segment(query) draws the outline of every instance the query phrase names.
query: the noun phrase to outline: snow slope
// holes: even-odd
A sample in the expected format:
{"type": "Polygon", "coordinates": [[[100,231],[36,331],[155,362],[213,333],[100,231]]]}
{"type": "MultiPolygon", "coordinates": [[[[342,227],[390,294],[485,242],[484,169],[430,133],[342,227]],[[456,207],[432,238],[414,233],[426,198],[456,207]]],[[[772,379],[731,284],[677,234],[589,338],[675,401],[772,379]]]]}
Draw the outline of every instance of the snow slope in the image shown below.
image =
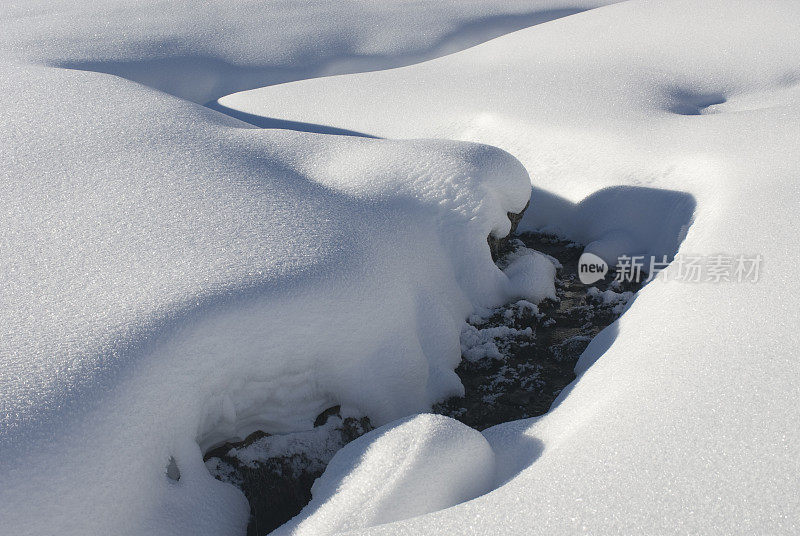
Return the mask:
{"type": "MultiPolygon", "coordinates": [[[[499,490],[454,508],[377,528],[369,533],[403,534],[588,533],[598,534],[675,533],[795,534],[800,530],[800,456],[797,330],[800,319],[796,280],[797,235],[793,217],[800,205],[800,126],[800,6],[795,2],[627,2],[575,15],[508,35],[451,56],[396,70],[311,80],[222,97],[221,104],[248,114],[324,125],[389,138],[441,137],[490,143],[514,154],[530,172],[535,187],[525,227],[557,230],[606,254],[671,255],[685,235],[680,254],[762,255],[762,273],[757,283],[655,281],[642,290],[625,315],[590,344],[579,365],[580,378],[544,418],[500,425],[485,433],[497,453],[499,490]]],[[[677,278],[677,263],[666,274],[677,278]]]]}
{"type": "MultiPolygon", "coordinates": [[[[337,403],[382,423],[428,409],[431,403],[463,389],[453,370],[460,359],[459,330],[470,312],[520,295],[524,271],[511,280],[492,263],[485,237],[509,233],[508,212],[519,212],[529,199],[529,178],[523,166],[506,152],[484,145],[442,140],[392,141],[257,129],[190,101],[216,95],[210,88],[190,95],[179,89],[204,85],[180,50],[203,50],[203,69],[223,58],[274,72],[272,54],[302,73],[320,59],[308,56],[301,43],[326,32],[338,39],[338,24],[353,13],[326,3],[309,25],[274,44],[271,40],[307,9],[289,2],[268,12],[277,21],[267,33],[253,18],[264,6],[224,2],[200,15],[192,4],[85,3],[3,5],[0,62],[2,144],[0,212],[2,295],[0,306],[0,513],[3,529],[18,534],[241,534],[248,517],[243,494],[211,478],[202,461],[202,449],[260,428],[272,432],[307,429],[320,411],[337,403]],[[191,71],[173,95],[102,72],[62,68],[93,60],[120,66],[130,61],[157,61],[170,56],[191,71]],[[243,29],[239,36],[225,34],[226,23],[243,29]]],[[[433,45],[464,22],[522,10],[520,2],[459,8],[455,4],[423,12],[438,14],[430,34],[424,29],[385,40],[385,28],[408,13],[402,7],[377,14],[383,23],[373,30],[369,19],[353,24],[360,31],[343,49],[394,57],[437,51],[433,45]]],[[[158,80],[184,74],[171,63],[157,73],[158,80]]],[[[342,52],[321,44],[316,55],[342,52]]]]}
{"type": "Polygon", "coordinates": [[[406,65],[451,53],[509,32],[613,2],[609,0],[401,0],[375,2],[368,0],[272,0],[267,3],[257,0],[215,0],[198,3],[157,0],[110,0],[78,2],[67,0],[38,0],[0,6],[0,48],[25,61],[114,74],[202,104],[232,92],[300,79],[406,65]]]}

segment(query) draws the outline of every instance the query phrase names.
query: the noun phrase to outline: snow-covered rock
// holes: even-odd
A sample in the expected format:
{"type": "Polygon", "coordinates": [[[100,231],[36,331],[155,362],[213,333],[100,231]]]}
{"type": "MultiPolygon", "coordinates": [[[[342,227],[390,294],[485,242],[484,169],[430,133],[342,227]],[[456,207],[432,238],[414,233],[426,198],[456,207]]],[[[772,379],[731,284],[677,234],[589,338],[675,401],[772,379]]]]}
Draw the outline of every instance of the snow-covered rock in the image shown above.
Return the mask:
{"type": "Polygon", "coordinates": [[[538,303],[545,299],[556,299],[555,287],[554,283],[556,271],[556,267],[547,256],[530,249],[524,248],[513,253],[507,265],[504,269],[504,273],[509,277],[509,293],[515,297],[522,298],[538,303]]]}

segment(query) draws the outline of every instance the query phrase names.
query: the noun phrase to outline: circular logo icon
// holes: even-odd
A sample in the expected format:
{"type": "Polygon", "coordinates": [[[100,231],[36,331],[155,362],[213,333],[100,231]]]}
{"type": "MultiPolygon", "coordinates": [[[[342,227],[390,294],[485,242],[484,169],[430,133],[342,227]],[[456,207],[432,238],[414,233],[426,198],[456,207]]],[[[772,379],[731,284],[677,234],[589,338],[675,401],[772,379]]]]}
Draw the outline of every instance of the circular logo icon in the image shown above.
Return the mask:
{"type": "Polygon", "coordinates": [[[583,284],[588,285],[592,284],[604,278],[608,271],[608,264],[601,258],[593,253],[584,252],[579,259],[578,264],[578,273],[579,279],[583,284]]]}

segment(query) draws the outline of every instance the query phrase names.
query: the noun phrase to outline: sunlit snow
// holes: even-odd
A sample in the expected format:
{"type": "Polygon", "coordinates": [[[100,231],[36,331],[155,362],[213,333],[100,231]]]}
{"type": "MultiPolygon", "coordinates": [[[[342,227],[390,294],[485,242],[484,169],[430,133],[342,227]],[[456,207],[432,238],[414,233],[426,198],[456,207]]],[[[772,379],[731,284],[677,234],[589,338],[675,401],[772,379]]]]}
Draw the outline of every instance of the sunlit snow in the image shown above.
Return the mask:
{"type": "Polygon", "coordinates": [[[0,6],[0,175],[0,532],[18,535],[244,535],[249,509],[242,492],[212,477],[202,459],[205,449],[259,430],[276,433],[310,430],[319,412],[336,404],[380,427],[339,450],[313,489],[313,501],[279,533],[322,534],[365,528],[370,534],[643,534],[686,533],[794,534],[800,531],[800,416],[796,214],[800,201],[800,5],[792,1],[592,0],[347,1],[81,2],[37,0],[0,6]],[[546,231],[579,243],[610,264],[622,256],[675,261],[637,294],[595,290],[593,297],[625,314],[591,341],[575,369],[579,376],[543,417],[498,425],[480,433],[450,418],[426,414],[432,404],[464,391],[454,371],[461,358],[493,357],[502,336],[463,323],[510,301],[530,309],[555,296],[553,260],[530,249],[500,268],[492,259],[486,236],[503,237],[530,199],[520,230],[546,231]],[[758,279],[687,282],[680,259],[716,256],[763,258],[758,279]]]}

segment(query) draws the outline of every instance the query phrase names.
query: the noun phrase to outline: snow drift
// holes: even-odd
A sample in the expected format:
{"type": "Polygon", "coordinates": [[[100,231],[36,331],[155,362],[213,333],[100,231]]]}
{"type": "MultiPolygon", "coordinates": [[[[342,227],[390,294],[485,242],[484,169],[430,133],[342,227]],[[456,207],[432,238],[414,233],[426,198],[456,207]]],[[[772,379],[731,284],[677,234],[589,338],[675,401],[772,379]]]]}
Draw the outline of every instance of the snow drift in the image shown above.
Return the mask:
{"type": "Polygon", "coordinates": [[[259,130],[196,104],[231,91],[320,72],[352,70],[348,58],[366,58],[374,68],[469,45],[521,22],[503,15],[524,13],[530,24],[581,9],[582,2],[531,12],[521,3],[428,6],[417,14],[431,24],[403,37],[387,37],[386,28],[414,23],[406,9],[377,10],[366,20],[352,20],[352,9],[323,2],[297,10],[293,2],[272,4],[269,12],[255,2],[222,2],[199,10],[189,4],[34,3],[1,7],[0,76],[7,105],[0,112],[6,136],[2,144],[0,222],[3,333],[0,342],[0,515],[6,528],[18,534],[222,534],[242,532],[248,511],[242,493],[211,478],[202,462],[202,450],[222,440],[243,437],[256,428],[276,432],[306,429],[321,410],[337,403],[382,423],[428,409],[431,403],[463,389],[453,370],[460,359],[459,330],[473,307],[496,304],[527,290],[512,282],[493,264],[485,237],[509,233],[508,212],[519,212],[529,200],[529,179],[523,167],[507,153],[484,145],[445,141],[388,141],[259,130]],[[300,16],[312,17],[305,27],[285,23],[300,16]],[[491,18],[494,22],[482,30],[469,24],[491,18]],[[345,23],[355,34],[341,42],[345,23]]]}
{"type": "Polygon", "coordinates": [[[490,490],[495,478],[494,454],[488,442],[479,432],[453,419],[439,415],[424,414],[401,420],[365,435],[342,448],[331,461],[322,477],[317,480],[312,488],[313,500],[296,518],[279,529],[273,534],[317,535],[333,534],[387,523],[443,509],[471,499],[490,490]]]}
{"type": "Polygon", "coordinates": [[[460,358],[459,329],[472,308],[507,300],[509,280],[493,263],[485,237],[509,232],[507,212],[520,212],[529,199],[529,180],[523,167],[506,153],[483,145],[441,141],[393,141],[262,131],[209,120],[213,113],[98,74],[27,68],[13,70],[13,82],[28,88],[60,84],[60,99],[48,102],[29,91],[28,104],[0,112],[14,133],[2,164],[6,187],[2,198],[5,284],[2,391],[3,520],[18,533],[154,533],[221,533],[241,529],[246,506],[240,493],[211,479],[202,462],[201,448],[260,429],[275,432],[303,429],[325,408],[339,403],[367,414],[378,424],[427,409],[433,401],[459,392],[460,384],[453,371],[460,358]],[[165,477],[165,467],[172,456],[182,477],[176,484],[165,477]],[[154,125],[153,113],[167,119],[154,125]]]}

